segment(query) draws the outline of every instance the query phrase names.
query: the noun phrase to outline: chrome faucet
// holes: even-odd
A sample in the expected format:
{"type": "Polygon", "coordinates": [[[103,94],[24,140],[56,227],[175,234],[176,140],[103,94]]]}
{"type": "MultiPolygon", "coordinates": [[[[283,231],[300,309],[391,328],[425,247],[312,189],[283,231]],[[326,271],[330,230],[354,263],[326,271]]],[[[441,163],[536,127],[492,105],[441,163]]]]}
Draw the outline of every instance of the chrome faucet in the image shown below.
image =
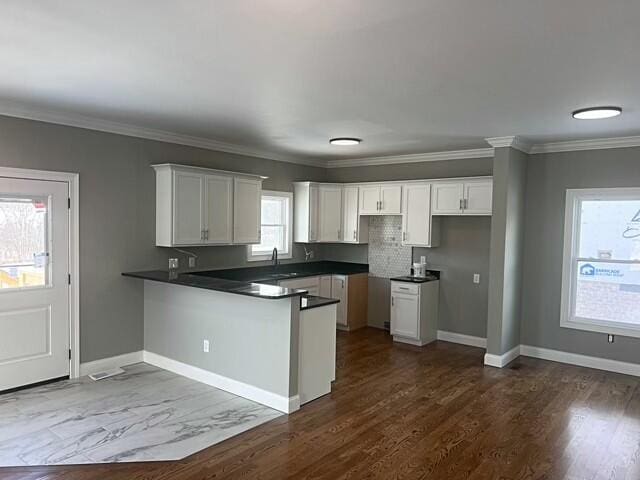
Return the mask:
{"type": "Polygon", "coordinates": [[[271,261],[273,266],[277,266],[278,264],[278,252],[277,248],[274,248],[272,252],[272,254],[271,261]]]}

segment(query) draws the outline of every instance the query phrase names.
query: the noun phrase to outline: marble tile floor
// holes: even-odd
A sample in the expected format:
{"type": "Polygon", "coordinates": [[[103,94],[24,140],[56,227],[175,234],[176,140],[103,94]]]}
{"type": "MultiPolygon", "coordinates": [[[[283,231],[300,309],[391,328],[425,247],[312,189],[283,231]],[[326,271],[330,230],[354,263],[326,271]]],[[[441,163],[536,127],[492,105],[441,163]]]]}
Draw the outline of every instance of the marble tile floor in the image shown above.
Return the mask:
{"type": "Polygon", "coordinates": [[[123,374],[96,382],[86,377],[76,380],[68,380],[11,393],[0,395],[0,467],[17,466],[173,460],[180,459],[282,415],[280,412],[212,387],[146,364],[140,363],[126,368],[123,374]]]}

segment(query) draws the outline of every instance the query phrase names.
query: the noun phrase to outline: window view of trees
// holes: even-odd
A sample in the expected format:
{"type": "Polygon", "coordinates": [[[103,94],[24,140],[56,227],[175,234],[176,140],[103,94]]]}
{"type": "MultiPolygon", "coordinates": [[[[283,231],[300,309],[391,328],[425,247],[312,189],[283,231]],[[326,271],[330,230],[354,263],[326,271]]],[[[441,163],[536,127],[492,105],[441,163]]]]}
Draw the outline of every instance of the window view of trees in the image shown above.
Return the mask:
{"type": "Polygon", "coordinates": [[[0,198],[0,288],[15,288],[44,285],[47,259],[46,232],[47,203],[42,199],[0,198]]]}

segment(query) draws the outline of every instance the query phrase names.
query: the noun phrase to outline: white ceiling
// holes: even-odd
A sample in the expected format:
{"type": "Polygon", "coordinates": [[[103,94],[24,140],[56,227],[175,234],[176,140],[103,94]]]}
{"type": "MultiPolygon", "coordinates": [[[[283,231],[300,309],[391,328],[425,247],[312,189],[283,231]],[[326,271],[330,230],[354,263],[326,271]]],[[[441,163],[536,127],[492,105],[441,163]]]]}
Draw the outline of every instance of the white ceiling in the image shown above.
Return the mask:
{"type": "Polygon", "coordinates": [[[485,138],[517,134],[534,143],[576,139],[636,135],[640,133],[640,0],[227,0],[46,0],[3,0],[0,4],[0,113],[18,105],[26,111],[78,115],[246,146],[278,156],[328,160],[486,147],[485,138]],[[625,110],[621,118],[581,123],[569,117],[572,109],[601,104],[619,105],[625,110]],[[365,140],[356,148],[328,146],[329,137],[354,135],[365,140]]]}

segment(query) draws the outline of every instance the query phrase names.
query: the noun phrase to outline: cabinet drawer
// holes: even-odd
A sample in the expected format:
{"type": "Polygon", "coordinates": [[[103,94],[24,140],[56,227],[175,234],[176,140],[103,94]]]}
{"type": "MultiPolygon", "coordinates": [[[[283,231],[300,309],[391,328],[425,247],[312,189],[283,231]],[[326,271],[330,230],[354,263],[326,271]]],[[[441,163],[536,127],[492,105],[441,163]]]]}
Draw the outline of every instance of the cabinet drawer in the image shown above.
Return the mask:
{"type": "Polygon", "coordinates": [[[405,294],[418,295],[421,287],[417,284],[413,284],[406,282],[391,282],[391,293],[400,293],[405,294]]]}

